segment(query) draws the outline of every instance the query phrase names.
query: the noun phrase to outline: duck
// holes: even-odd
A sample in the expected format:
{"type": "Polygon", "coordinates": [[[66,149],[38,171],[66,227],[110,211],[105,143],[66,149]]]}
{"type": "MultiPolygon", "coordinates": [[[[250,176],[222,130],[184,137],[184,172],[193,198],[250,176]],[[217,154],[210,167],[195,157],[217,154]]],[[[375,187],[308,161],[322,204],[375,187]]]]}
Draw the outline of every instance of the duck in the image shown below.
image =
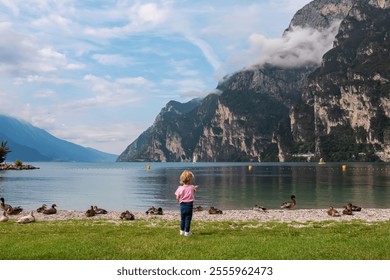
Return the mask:
{"type": "Polygon", "coordinates": [[[260,206],[256,204],[252,209],[252,210],[257,211],[261,211],[266,212],[267,208],[263,207],[265,206],[260,206]]]}
{"type": "Polygon", "coordinates": [[[347,206],[346,205],[342,212],[344,215],[353,215],[352,208],[349,206],[351,206],[350,202],[347,206]]]}
{"type": "Polygon", "coordinates": [[[93,207],[93,208],[96,214],[107,214],[108,212],[107,210],[100,208],[99,208],[96,206],[93,207]]]}
{"type": "Polygon", "coordinates": [[[55,214],[57,213],[57,209],[54,207],[58,207],[57,206],[56,204],[52,204],[51,208],[47,208],[42,211],[42,213],[48,215],[55,214]]]}
{"type": "Polygon", "coordinates": [[[208,210],[209,214],[223,214],[223,211],[219,209],[212,207],[210,207],[209,212],[208,210]]]}
{"type": "Polygon", "coordinates": [[[6,211],[9,209],[10,209],[14,208],[10,205],[8,204],[5,204],[5,201],[3,197],[0,198],[1,202],[1,208],[6,211]]]}
{"type": "Polygon", "coordinates": [[[33,215],[33,211],[31,211],[29,215],[25,216],[22,217],[17,220],[17,222],[21,224],[25,224],[33,222],[35,222],[35,216],[33,215]]]}
{"type": "Polygon", "coordinates": [[[340,217],[340,213],[333,207],[331,206],[327,211],[328,215],[334,217],[340,217]]]}
{"type": "Polygon", "coordinates": [[[10,219],[9,218],[6,211],[3,211],[3,213],[1,217],[0,218],[0,222],[6,222],[10,219]]]}
{"type": "Polygon", "coordinates": [[[199,206],[194,207],[193,211],[196,212],[198,212],[203,211],[203,207],[199,205],[199,206]]]}
{"type": "Polygon", "coordinates": [[[362,207],[357,206],[352,204],[353,203],[348,203],[346,207],[348,207],[348,208],[352,210],[350,211],[356,211],[358,212],[362,210],[362,207]]]}
{"type": "Polygon", "coordinates": [[[42,204],[42,206],[36,209],[37,213],[42,213],[46,208],[47,210],[47,205],[46,204],[42,204]]]}
{"type": "Polygon", "coordinates": [[[158,211],[157,210],[157,209],[153,206],[149,208],[146,212],[147,216],[149,214],[153,214],[158,211]]]}
{"type": "Polygon", "coordinates": [[[87,217],[91,217],[96,215],[96,211],[95,213],[94,208],[95,207],[91,206],[90,209],[88,209],[85,213],[85,214],[87,217]]]}
{"type": "Polygon", "coordinates": [[[135,218],[134,214],[133,214],[127,210],[126,211],[121,213],[120,218],[120,219],[129,220],[134,220],[135,218]]]}
{"type": "Polygon", "coordinates": [[[291,195],[291,200],[286,202],[282,203],[280,207],[283,209],[291,209],[296,206],[296,199],[295,195],[291,195]]]}
{"type": "Polygon", "coordinates": [[[0,200],[1,200],[1,204],[0,205],[3,210],[7,212],[8,215],[16,215],[23,211],[23,210],[20,206],[14,207],[13,207],[10,205],[5,203],[5,201],[3,197],[1,197],[0,200]]]}
{"type": "Polygon", "coordinates": [[[157,208],[156,208],[153,206],[149,208],[146,212],[147,216],[148,214],[155,215],[163,215],[163,209],[161,207],[157,208]]]}
{"type": "Polygon", "coordinates": [[[20,214],[23,210],[22,208],[18,206],[19,207],[10,208],[9,207],[7,211],[6,209],[6,211],[8,215],[16,215],[20,214]]]}

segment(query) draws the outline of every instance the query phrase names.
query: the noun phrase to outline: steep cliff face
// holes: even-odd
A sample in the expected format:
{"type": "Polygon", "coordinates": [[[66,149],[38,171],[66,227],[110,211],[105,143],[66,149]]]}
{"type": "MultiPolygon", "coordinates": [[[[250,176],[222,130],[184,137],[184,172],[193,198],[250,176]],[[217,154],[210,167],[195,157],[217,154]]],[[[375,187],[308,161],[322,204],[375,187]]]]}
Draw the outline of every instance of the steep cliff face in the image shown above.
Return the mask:
{"type": "Polygon", "coordinates": [[[284,50],[264,64],[255,66],[233,74],[219,83],[217,87],[219,94],[211,94],[202,100],[195,100],[185,104],[170,102],[158,115],[153,125],[128,147],[119,157],[117,161],[268,161],[317,160],[321,157],[329,161],[364,160],[378,160],[390,161],[389,144],[390,140],[389,107],[390,78],[389,29],[389,0],[370,0],[364,1],[342,0],[318,0],[308,4],[295,15],[284,35],[288,39],[298,28],[318,29],[318,38],[326,43],[334,43],[318,63],[314,60],[299,65],[283,66],[271,61],[280,61],[297,55],[299,47],[311,49],[314,45],[309,42],[292,50],[284,50]]]}
{"type": "Polygon", "coordinates": [[[390,9],[384,9],[380,7],[388,7],[388,3],[384,1],[374,6],[359,0],[353,7],[342,23],[333,49],[324,55],[322,65],[309,77],[306,102],[313,105],[316,139],[316,151],[319,156],[324,155],[328,160],[337,161],[359,157],[363,160],[370,160],[375,155],[385,161],[389,161],[389,148],[384,136],[390,128],[390,108],[389,104],[390,86],[390,9]]]}

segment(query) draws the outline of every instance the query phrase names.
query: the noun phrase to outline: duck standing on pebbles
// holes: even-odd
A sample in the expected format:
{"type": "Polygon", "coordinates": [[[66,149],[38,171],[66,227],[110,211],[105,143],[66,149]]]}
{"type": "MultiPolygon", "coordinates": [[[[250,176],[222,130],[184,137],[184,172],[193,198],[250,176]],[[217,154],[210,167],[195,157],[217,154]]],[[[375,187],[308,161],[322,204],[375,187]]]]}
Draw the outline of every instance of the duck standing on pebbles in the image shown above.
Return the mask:
{"type": "Polygon", "coordinates": [[[93,207],[93,208],[96,214],[107,214],[108,212],[107,210],[100,208],[99,208],[96,206],[93,207]]]}
{"type": "Polygon", "coordinates": [[[330,207],[327,211],[328,215],[334,217],[340,217],[340,213],[333,207],[330,207]]]}
{"type": "Polygon", "coordinates": [[[266,210],[268,209],[262,206],[256,205],[251,209],[255,211],[259,211],[268,212],[266,210]]]}
{"type": "Polygon", "coordinates": [[[353,215],[352,208],[351,209],[351,205],[350,203],[346,206],[345,206],[342,212],[344,215],[353,215]]]}
{"type": "Polygon", "coordinates": [[[127,210],[126,211],[121,213],[120,218],[120,219],[129,220],[134,220],[135,218],[134,214],[133,214],[127,210]]]}
{"type": "Polygon", "coordinates": [[[283,209],[291,209],[296,206],[296,199],[295,195],[291,195],[291,200],[286,202],[282,203],[280,207],[283,209]]]}
{"type": "Polygon", "coordinates": [[[156,208],[153,206],[149,208],[146,212],[147,216],[148,214],[155,215],[163,215],[163,209],[161,207],[157,208],[156,208]]]}
{"type": "Polygon", "coordinates": [[[25,224],[33,222],[35,222],[35,216],[33,215],[33,211],[31,211],[29,215],[25,216],[22,217],[17,220],[17,222],[21,224],[25,224]]]}
{"type": "Polygon", "coordinates": [[[95,213],[94,208],[95,207],[91,206],[90,209],[88,209],[85,213],[85,214],[87,217],[91,217],[96,215],[96,211],[95,213]]]}
{"type": "Polygon", "coordinates": [[[203,211],[203,207],[199,205],[200,206],[197,206],[193,208],[193,212],[198,212],[203,211]]]}
{"type": "Polygon", "coordinates": [[[223,214],[223,211],[219,209],[212,207],[210,207],[209,212],[208,210],[209,214],[223,214]]]}
{"type": "Polygon", "coordinates": [[[46,204],[42,204],[42,206],[36,209],[37,213],[42,213],[46,208],[47,210],[47,205],[46,204]]]}
{"type": "Polygon", "coordinates": [[[6,222],[10,219],[9,218],[7,214],[6,211],[3,211],[3,213],[1,217],[0,218],[0,222],[6,222]]]}
{"type": "Polygon", "coordinates": [[[358,206],[351,204],[353,203],[348,203],[347,206],[350,210],[351,208],[351,211],[360,212],[362,209],[363,208],[358,206]]]}
{"type": "Polygon", "coordinates": [[[42,212],[43,214],[48,215],[56,214],[57,213],[57,209],[54,207],[58,207],[57,206],[56,204],[52,204],[51,208],[44,209],[42,212]]]}
{"type": "Polygon", "coordinates": [[[7,204],[5,204],[5,201],[3,197],[1,197],[0,200],[1,200],[1,204],[0,205],[2,209],[6,211],[8,215],[16,215],[23,211],[23,209],[22,208],[18,206],[19,207],[12,207],[11,205],[7,204]]]}

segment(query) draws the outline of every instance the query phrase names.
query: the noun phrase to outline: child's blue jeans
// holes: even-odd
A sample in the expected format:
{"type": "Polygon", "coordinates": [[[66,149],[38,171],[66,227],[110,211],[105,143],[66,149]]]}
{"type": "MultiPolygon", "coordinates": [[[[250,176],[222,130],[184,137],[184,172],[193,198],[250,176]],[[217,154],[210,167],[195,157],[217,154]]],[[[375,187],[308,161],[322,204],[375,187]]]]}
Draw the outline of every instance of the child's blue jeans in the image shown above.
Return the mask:
{"type": "Polygon", "coordinates": [[[191,231],[190,230],[190,226],[192,218],[193,210],[193,202],[184,202],[180,203],[180,209],[181,217],[180,230],[187,232],[191,231]]]}

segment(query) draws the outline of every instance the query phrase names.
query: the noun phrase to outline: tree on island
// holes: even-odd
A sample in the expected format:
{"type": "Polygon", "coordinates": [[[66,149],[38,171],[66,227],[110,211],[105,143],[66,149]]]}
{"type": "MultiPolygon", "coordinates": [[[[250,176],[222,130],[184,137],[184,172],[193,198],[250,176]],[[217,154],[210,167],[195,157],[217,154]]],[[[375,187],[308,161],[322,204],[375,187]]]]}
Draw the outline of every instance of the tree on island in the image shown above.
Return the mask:
{"type": "Polygon", "coordinates": [[[3,163],[6,159],[8,153],[11,152],[11,151],[7,145],[7,141],[2,141],[0,147],[0,163],[3,163]]]}

